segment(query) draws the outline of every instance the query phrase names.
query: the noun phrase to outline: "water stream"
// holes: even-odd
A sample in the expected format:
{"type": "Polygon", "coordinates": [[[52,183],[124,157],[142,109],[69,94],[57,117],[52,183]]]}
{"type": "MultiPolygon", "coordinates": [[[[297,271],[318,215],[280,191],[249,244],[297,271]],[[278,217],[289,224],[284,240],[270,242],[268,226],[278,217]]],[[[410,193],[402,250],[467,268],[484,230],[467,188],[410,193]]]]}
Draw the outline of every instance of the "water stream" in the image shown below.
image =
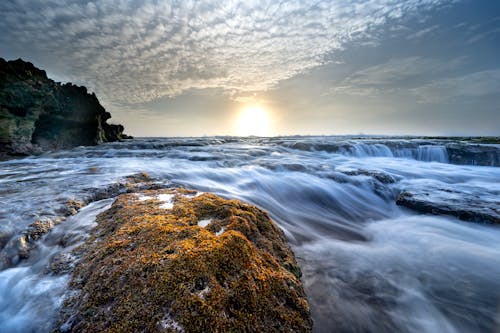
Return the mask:
{"type": "Polygon", "coordinates": [[[112,199],[94,202],[41,238],[27,260],[13,255],[16,237],[37,219],[54,217],[67,199],[78,199],[95,189],[105,187],[130,174],[144,171],[159,180],[252,203],[266,210],[285,232],[303,270],[303,279],[310,302],[316,332],[494,332],[500,329],[499,305],[500,295],[500,228],[496,226],[464,222],[450,216],[423,215],[395,204],[396,197],[403,190],[445,187],[453,190],[449,200],[473,198],[500,208],[500,168],[494,167],[451,164],[446,148],[442,143],[407,139],[368,140],[333,137],[299,137],[295,138],[203,138],[141,139],[92,147],[84,147],[0,163],[0,256],[4,261],[0,275],[0,332],[49,332],[70,278],[67,273],[55,274],[47,270],[55,256],[70,255],[71,249],[82,242],[94,224],[95,216],[111,205],[112,199]]]}

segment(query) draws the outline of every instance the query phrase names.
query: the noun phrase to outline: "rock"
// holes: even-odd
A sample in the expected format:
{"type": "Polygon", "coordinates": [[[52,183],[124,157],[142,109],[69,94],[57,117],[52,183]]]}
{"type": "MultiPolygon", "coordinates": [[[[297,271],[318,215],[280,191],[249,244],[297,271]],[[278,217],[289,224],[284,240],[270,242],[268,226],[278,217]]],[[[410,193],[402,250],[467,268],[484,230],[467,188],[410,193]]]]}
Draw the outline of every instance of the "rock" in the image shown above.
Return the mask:
{"type": "Polygon", "coordinates": [[[434,136],[429,136],[427,137],[421,137],[421,139],[430,140],[435,140],[460,141],[469,143],[488,144],[500,144],[500,137],[488,136],[484,137],[476,136],[470,137],[450,136],[446,137],[442,136],[432,137],[434,136]]]}
{"type": "Polygon", "coordinates": [[[17,246],[19,258],[23,259],[27,259],[29,257],[29,253],[31,249],[29,242],[26,235],[20,235],[22,236],[16,238],[15,241],[17,246]]]}
{"type": "Polygon", "coordinates": [[[35,241],[39,240],[42,236],[48,232],[53,228],[54,224],[51,219],[42,219],[36,221],[31,224],[20,234],[11,238],[7,243],[2,246],[0,254],[0,270],[11,266],[17,264],[20,260],[29,258],[31,252],[36,245],[35,241]]]}
{"type": "Polygon", "coordinates": [[[491,166],[500,167],[500,144],[468,144],[452,143],[446,145],[446,149],[450,163],[457,164],[470,165],[491,166]]]}
{"type": "Polygon", "coordinates": [[[374,171],[359,169],[360,170],[355,170],[343,171],[343,173],[352,176],[356,176],[361,175],[371,177],[383,184],[391,184],[397,182],[399,179],[392,175],[378,171],[374,171]]]}
{"type": "Polygon", "coordinates": [[[0,158],[35,154],[49,150],[62,149],[85,145],[93,145],[105,142],[117,141],[128,137],[123,134],[123,125],[111,125],[106,122],[111,116],[100,104],[95,94],[89,94],[86,88],[74,85],[70,83],[63,84],[57,83],[47,77],[45,71],[38,69],[32,64],[21,60],[9,61],[0,58],[0,158]]]}
{"type": "Polygon", "coordinates": [[[115,197],[124,193],[130,193],[145,190],[158,189],[166,186],[157,182],[148,174],[144,172],[130,175],[125,177],[116,183],[114,183],[104,188],[87,188],[85,191],[89,194],[81,199],[68,199],[64,204],[64,206],[58,209],[56,213],[66,216],[75,215],[81,208],[90,203],[96,201],[115,197]]]}
{"type": "Polygon", "coordinates": [[[485,223],[500,223],[500,201],[497,199],[490,200],[473,196],[456,190],[445,188],[428,187],[428,188],[415,191],[408,190],[401,192],[398,196],[396,204],[407,207],[420,212],[438,215],[451,215],[465,221],[485,223]]]}
{"type": "Polygon", "coordinates": [[[80,200],[72,199],[68,199],[70,200],[67,200],[62,208],[58,209],[58,213],[64,216],[74,215],[86,204],[84,201],[80,200]]]}
{"type": "Polygon", "coordinates": [[[13,237],[8,241],[4,248],[0,253],[0,270],[5,269],[17,264],[20,260],[28,258],[31,250],[31,245],[26,234],[22,234],[13,237]]]}
{"type": "Polygon", "coordinates": [[[29,226],[25,233],[27,237],[28,241],[35,241],[48,232],[54,227],[54,224],[52,220],[48,219],[43,219],[45,220],[40,220],[36,221],[29,226]]]}
{"type": "Polygon", "coordinates": [[[162,184],[155,181],[145,172],[134,174],[127,176],[123,179],[118,182],[111,185],[105,188],[90,188],[85,190],[91,194],[85,200],[86,204],[87,203],[95,201],[114,197],[124,193],[131,193],[140,191],[164,188],[166,184],[162,184]]]}
{"type": "Polygon", "coordinates": [[[289,331],[310,332],[312,325],[309,308],[300,279],[300,270],[291,251],[286,244],[284,234],[262,210],[235,200],[226,200],[211,194],[195,195],[195,192],[182,189],[167,189],[120,195],[110,209],[97,217],[98,225],[84,247],[85,253],[75,268],[70,285],[73,289],[65,303],[56,331],[73,332],[117,331],[128,332],[213,332],[234,331],[257,332],[289,331]]]}
{"type": "MultiPolygon", "coordinates": [[[[68,216],[77,214],[81,208],[94,201],[115,197],[123,193],[129,193],[149,189],[157,189],[165,185],[156,182],[146,173],[142,172],[124,177],[124,179],[105,188],[97,189],[93,188],[86,190],[91,194],[81,199],[69,199],[65,201],[63,206],[55,211],[58,215],[45,216],[40,218],[21,231],[19,235],[14,236],[13,230],[6,229],[0,229],[0,270],[16,264],[21,260],[29,258],[31,252],[37,245],[37,241],[57,225],[65,221],[68,216]]],[[[60,246],[66,246],[64,238],[62,238],[60,246]]],[[[56,266],[62,266],[60,259],[56,266]]],[[[54,271],[63,271],[60,267],[54,271]]]]}
{"type": "Polygon", "coordinates": [[[125,178],[128,182],[132,184],[143,183],[147,183],[152,181],[152,179],[150,175],[148,173],[144,172],[140,172],[140,173],[130,175],[125,177],[125,178]]]}
{"type": "Polygon", "coordinates": [[[69,273],[74,267],[75,261],[75,257],[70,253],[62,252],[55,255],[50,261],[44,273],[50,273],[58,275],[63,274],[69,273]]]}

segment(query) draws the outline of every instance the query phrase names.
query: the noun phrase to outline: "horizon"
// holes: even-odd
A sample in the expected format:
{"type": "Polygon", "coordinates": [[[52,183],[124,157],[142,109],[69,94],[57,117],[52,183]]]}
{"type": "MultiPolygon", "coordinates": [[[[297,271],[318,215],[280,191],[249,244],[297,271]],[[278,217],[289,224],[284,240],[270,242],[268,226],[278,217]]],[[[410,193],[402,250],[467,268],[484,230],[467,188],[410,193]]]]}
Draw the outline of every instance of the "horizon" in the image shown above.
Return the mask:
{"type": "Polygon", "coordinates": [[[108,1],[97,2],[66,0],[67,7],[35,0],[29,3],[14,1],[0,4],[7,19],[0,21],[0,55],[6,59],[21,58],[44,70],[52,80],[86,86],[112,115],[111,122],[124,124],[126,133],[138,137],[262,136],[445,136],[474,137],[500,136],[500,2],[462,0],[360,1],[355,0],[321,1],[314,4],[286,1],[277,5],[272,2],[246,3],[242,2],[224,3],[209,0],[195,3],[172,3],[165,1],[121,2],[116,5],[108,1]]]}
{"type": "Polygon", "coordinates": [[[247,136],[239,135],[210,135],[188,136],[133,136],[133,139],[152,139],[175,138],[247,138],[286,138],[309,137],[333,137],[357,139],[372,138],[372,139],[385,138],[391,139],[389,138],[402,139],[406,138],[415,139],[451,139],[449,140],[457,139],[480,138],[498,138],[498,136],[492,135],[461,135],[453,136],[439,135],[435,136],[431,135],[407,135],[403,134],[399,135],[371,134],[326,134],[322,135],[314,134],[291,134],[289,135],[272,135],[268,136],[246,135],[247,136]]]}

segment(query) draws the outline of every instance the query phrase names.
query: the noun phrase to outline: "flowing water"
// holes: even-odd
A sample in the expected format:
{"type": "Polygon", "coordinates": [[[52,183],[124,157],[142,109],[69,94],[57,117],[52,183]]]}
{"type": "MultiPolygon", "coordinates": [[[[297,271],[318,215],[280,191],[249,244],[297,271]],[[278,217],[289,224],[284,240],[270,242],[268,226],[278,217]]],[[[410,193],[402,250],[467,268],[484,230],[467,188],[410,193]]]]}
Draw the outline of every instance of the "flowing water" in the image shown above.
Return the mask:
{"type": "Polygon", "coordinates": [[[55,257],[65,256],[71,261],[71,250],[83,241],[95,223],[95,216],[112,204],[112,198],[92,203],[42,237],[27,259],[12,254],[20,233],[36,220],[55,216],[66,200],[80,198],[93,189],[103,188],[128,175],[145,171],[160,181],[250,202],[266,210],[285,232],[303,271],[303,279],[310,302],[316,332],[494,332],[500,330],[499,304],[500,296],[500,227],[461,221],[453,217],[424,215],[396,205],[396,195],[407,189],[448,188],[451,200],[474,199],[500,209],[500,168],[494,167],[450,164],[446,148],[442,143],[407,139],[357,139],[337,137],[289,137],[285,138],[204,138],[140,139],[91,147],[84,147],[0,163],[0,258],[4,260],[0,276],[0,332],[48,332],[62,302],[69,278],[68,274],[55,274],[47,269],[55,257]]]}

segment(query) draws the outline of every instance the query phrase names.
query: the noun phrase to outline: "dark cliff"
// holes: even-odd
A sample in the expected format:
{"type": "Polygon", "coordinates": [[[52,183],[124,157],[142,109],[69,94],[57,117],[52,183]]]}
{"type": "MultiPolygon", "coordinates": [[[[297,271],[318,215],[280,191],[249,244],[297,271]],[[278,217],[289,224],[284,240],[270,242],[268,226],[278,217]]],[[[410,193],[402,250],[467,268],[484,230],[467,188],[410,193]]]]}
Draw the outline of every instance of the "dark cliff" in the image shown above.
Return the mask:
{"type": "Polygon", "coordinates": [[[32,64],[22,60],[6,61],[0,57],[0,157],[20,156],[40,153],[44,151],[69,148],[84,145],[94,145],[105,142],[117,141],[128,137],[123,134],[124,127],[120,125],[111,125],[106,122],[111,116],[101,105],[94,93],[89,94],[86,88],[74,85],[70,83],[63,84],[57,83],[47,77],[46,72],[37,68],[32,64]]]}

